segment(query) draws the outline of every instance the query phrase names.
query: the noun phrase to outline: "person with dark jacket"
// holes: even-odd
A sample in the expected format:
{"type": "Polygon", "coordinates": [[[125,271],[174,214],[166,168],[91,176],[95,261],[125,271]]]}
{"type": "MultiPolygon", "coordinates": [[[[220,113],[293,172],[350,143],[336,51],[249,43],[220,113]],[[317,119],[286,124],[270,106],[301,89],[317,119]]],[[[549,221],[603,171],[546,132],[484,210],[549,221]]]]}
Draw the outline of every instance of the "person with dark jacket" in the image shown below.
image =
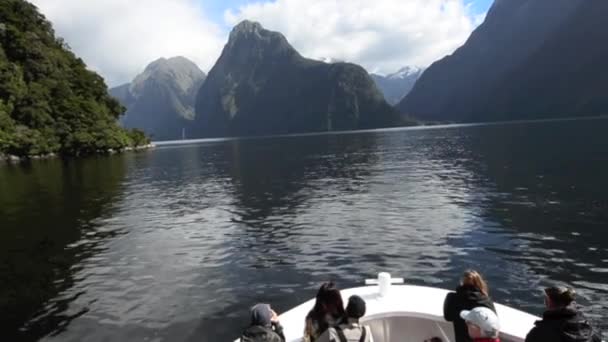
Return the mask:
{"type": "Polygon", "coordinates": [[[467,325],[460,315],[461,311],[466,310],[471,310],[477,307],[485,307],[496,312],[492,299],[489,296],[489,292],[487,284],[479,273],[475,271],[469,270],[464,273],[461,283],[457,288],[455,292],[450,292],[446,297],[444,303],[444,317],[446,321],[453,322],[455,337],[455,342],[472,342],[472,339],[469,337],[467,325]]]}
{"type": "Polygon", "coordinates": [[[342,323],[335,327],[331,327],[319,336],[318,342],[373,342],[373,339],[370,327],[360,324],[360,319],[365,315],[366,309],[366,303],[360,296],[354,295],[349,298],[349,299],[346,309],[346,315],[343,320],[342,323]]]}
{"type": "Polygon", "coordinates": [[[601,338],[599,334],[595,332],[582,313],[577,310],[574,300],[575,296],[574,290],[563,287],[550,287],[545,290],[545,299],[546,311],[544,312],[542,320],[535,322],[535,327],[530,331],[526,337],[525,342],[601,342],[601,338]]]}
{"type": "Polygon", "coordinates": [[[243,333],[240,340],[242,342],[285,342],[285,338],[283,333],[283,329],[278,320],[278,316],[271,308],[269,304],[257,304],[251,308],[251,324],[243,333]]]}
{"type": "Polygon", "coordinates": [[[315,342],[328,328],[338,326],[345,315],[345,311],[342,298],[340,291],[333,282],[325,282],[319,289],[316,296],[316,300],[313,308],[308,314],[305,319],[304,342],[315,342]]]}

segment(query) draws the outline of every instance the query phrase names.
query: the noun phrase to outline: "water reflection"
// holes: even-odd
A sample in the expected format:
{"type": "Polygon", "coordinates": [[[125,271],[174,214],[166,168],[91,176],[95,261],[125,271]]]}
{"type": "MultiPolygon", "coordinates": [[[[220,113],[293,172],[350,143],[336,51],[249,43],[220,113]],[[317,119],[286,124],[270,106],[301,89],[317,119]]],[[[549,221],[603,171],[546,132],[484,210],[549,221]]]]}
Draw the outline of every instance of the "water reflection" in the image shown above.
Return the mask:
{"type": "Polygon", "coordinates": [[[5,329],[4,336],[11,340],[34,340],[51,332],[60,332],[70,321],[86,312],[86,308],[76,312],[66,311],[68,304],[81,293],[70,293],[64,296],[61,291],[69,289],[79,280],[73,276],[82,266],[78,263],[98,252],[100,241],[116,236],[119,232],[100,225],[98,219],[110,214],[112,205],[120,194],[121,182],[125,172],[125,160],[117,158],[99,158],[67,163],[57,160],[52,160],[20,166],[5,166],[0,169],[0,215],[2,219],[0,245],[0,323],[5,329]]]}
{"type": "Polygon", "coordinates": [[[271,301],[281,310],[288,309],[286,297],[299,301],[307,299],[318,280],[311,280],[311,274],[301,266],[311,265],[310,259],[302,264],[302,246],[298,239],[311,237],[314,233],[310,231],[311,226],[319,224],[303,219],[303,212],[309,208],[313,199],[320,200],[329,186],[345,193],[363,192],[365,187],[363,182],[375,160],[375,153],[367,153],[375,148],[375,138],[371,136],[323,136],[319,139],[295,138],[280,138],[255,141],[234,141],[218,146],[209,146],[201,151],[201,155],[211,154],[219,157],[212,160],[220,178],[230,180],[223,183],[225,193],[231,194],[233,200],[224,206],[229,216],[229,224],[223,230],[225,238],[221,249],[227,251],[227,261],[222,266],[222,278],[228,280],[228,291],[238,295],[235,301],[226,302],[223,309],[205,315],[191,333],[192,340],[229,339],[234,336],[234,323],[231,328],[222,323],[228,314],[238,326],[245,324],[243,310],[258,301],[271,301]]]}
{"type": "Polygon", "coordinates": [[[607,237],[604,230],[608,221],[608,211],[600,205],[608,190],[608,181],[604,176],[608,170],[608,141],[602,133],[606,128],[606,121],[592,122],[584,121],[567,124],[559,123],[518,124],[506,126],[471,127],[446,131],[445,147],[429,152],[429,157],[448,162],[447,169],[453,170],[460,164],[475,176],[466,178],[475,197],[454,201],[467,210],[477,209],[478,223],[464,236],[449,240],[449,244],[464,250],[463,256],[452,260],[454,270],[472,266],[483,270],[494,285],[494,294],[500,301],[540,314],[543,308],[542,298],[532,299],[543,287],[556,282],[572,286],[578,289],[580,302],[588,307],[587,313],[597,321],[608,307],[604,300],[607,289],[608,275],[602,262],[606,255],[607,237]]]}
{"type": "MultiPolygon", "coordinates": [[[[578,122],[446,128],[280,138],[235,140],[166,147],[125,159],[110,159],[83,173],[94,175],[76,179],[70,165],[37,176],[54,178],[59,195],[26,206],[29,198],[47,198],[37,185],[18,186],[7,169],[2,170],[2,184],[12,184],[7,196],[1,197],[2,213],[17,220],[10,225],[12,240],[21,225],[32,231],[24,238],[31,251],[39,249],[41,225],[27,215],[38,208],[38,221],[67,220],[72,235],[47,254],[69,255],[64,274],[53,275],[48,299],[52,305],[42,309],[44,319],[31,321],[23,332],[36,337],[55,331],[46,341],[100,341],[129,339],[159,341],[214,341],[234,339],[247,318],[247,308],[258,301],[270,302],[283,311],[312,296],[320,281],[335,279],[344,287],[360,285],[363,279],[381,271],[390,271],[411,283],[452,288],[464,268],[476,267],[488,276],[497,300],[538,313],[542,309],[537,289],[554,280],[576,285],[595,318],[605,311],[608,255],[606,236],[602,230],[608,221],[601,197],[608,193],[605,131],[608,120],[578,122]],[[36,328],[45,321],[46,329],[36,328]]],[[[18,173],[22,183],[38,184],[32,173],[18,173]]],[[[3,271],[12,282],[21,283],[18,277],[3,271]]],[[[24,268],[23,275],[32,276],[37,270],[24,268]]],[[[53,259],[42,255],[43,265],[53,259]]]]}
{"type": "MultiPolygon", "coordinates": [[[[507,130],[496,127],[489,129],[479,129],[476,135],[479,139],[470,141],[469,149],[478,153],[487,166],[484,173],[497,189],[491,192],[490,202],[486,210],[487,217],[497,220],[505,227],[512,230],[521,248],[498,248],[495,252],[514,264],[523,264],[529,266],[528,279],[532,291],[554,282],[561,282],[577,288],[581,303],[589,306],[588,313],[593,318],[599,320],[608,307],[604,299],[608,291],[608,273],[605,265],[600,260],[605,259],[608,240],[605,230],[608,219],[608,208],[601,208],[608,191],[608,180],[605,176],[608,172],[608,141],[604,134],[607,125],[605,121],[581,121],[568,124],[556,123],[517,125],[507,130]],[[480,144],[480,139],[491,143],[480,144]]],[[[525,308],[530,308],[530,304],[520,300],[513,300],[525,308]]],[[[536,308],[540,309],[542,302],[539,298],[536,308]]]]}
{"type": "MultiPolygon", "coordinates": [[[[294,264],[295,261],[281,256],[293,254],[294,240],[298,236],[310,234],[308,225],[298,221],[303,211],[310,207],[312,200],[338,200],[330,194],[339,192],[343,197],[365,192],[368,185],[364,180],[370,175],[370,169],[377,159],[373,152],[375,137],[364,136],[322,136],[318,139],[296,138],[285,138],[269,139],[252,145],[247,141],[233,141],[225,147],[225,160],[230,161],[223,170],[231,179],[231,190],[235,200],[232,204],[231,220],[237,229],[234,233],[247,239],[233,237],[241,244],[236,247],[247,253],[257,254],[256,248],[270,249],[275,258],[275,262],[294,264]],[[345,143],[344,138],[350,139],[345,143]]],[[[265,255],[266,262],[254,262],[255,267],[272,267],[275,263],[271,262],[272,255],[265,255]]]]}

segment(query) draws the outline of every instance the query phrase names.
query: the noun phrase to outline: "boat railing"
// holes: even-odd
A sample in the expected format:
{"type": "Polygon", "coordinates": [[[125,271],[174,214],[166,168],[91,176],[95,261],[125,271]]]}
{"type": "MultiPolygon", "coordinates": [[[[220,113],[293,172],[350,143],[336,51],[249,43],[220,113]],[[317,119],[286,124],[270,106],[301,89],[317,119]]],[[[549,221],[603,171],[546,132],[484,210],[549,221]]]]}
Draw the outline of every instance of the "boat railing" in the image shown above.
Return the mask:
{"type": "Polygon", "coordinates": [[[390,274],[386,272],[382,272],[378,274],[378,279],[366,279],[365,282],[366,285],[378,285],[379,291],[378,293],[380,297],[385,297],[388,293],[392,284],[404,284],[404,278],[392,278],[390,274]]]}

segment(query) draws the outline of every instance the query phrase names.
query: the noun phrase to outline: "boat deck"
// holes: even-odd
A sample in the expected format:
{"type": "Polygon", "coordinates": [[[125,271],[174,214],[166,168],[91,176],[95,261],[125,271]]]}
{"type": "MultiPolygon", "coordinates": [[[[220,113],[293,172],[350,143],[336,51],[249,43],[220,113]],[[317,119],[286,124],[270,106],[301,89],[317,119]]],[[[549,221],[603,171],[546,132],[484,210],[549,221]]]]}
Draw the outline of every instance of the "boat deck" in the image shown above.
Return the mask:
{"type": "MultiPolygon", "coordinates": [[[[393,285],[383,297],[379,293],[378,286],[370,286],[348,289],[341,291],[345,304],[351,295],[359,295],[367,302],[367,314],[361,321],[371,327],[375,342],[420,342],[432,337],[441,337],[445,342],[454,341],[452,324],[443,319],[443,302],[449,290],[427,287],[404,285],[393,285]]],[[[526,335],[539,318],[524,312],[496,303],[497,312],[501,322],[501,337],[503,341],[523,342],[526,335]]],[[[307,314],[314,305],[314,298],[280,315],[280,321],[283,326],[287,342],[301,342],[304,329],[304,321],[307,314]]]]}

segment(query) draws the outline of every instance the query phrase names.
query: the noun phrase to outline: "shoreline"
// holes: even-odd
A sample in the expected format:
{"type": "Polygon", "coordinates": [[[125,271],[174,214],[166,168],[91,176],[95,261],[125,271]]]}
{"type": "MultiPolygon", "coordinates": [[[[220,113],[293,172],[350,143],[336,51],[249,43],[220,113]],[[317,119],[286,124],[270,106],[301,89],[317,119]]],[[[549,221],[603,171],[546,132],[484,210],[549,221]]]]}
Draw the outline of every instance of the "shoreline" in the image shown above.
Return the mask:
{"type": "MultiPolygon", "coordinates": [[[[20,156],[12,155],[8,155],[0,154],[0,165],[5,164],[18,164],[35,160],[46,160],[55,158],[62,157],[62,155],[58,153],[47,153],[49,154],[37,155],[20,156]]],[[[110,149],[103,151],[98,151],[93,154],[87,155],[85,156],[98,155],[111,155],[118,154],[126,152],[134,152],[152,149],[157,146],[151,142],[150,144],[133,147],[129,146],[119,150],[110,149]]],[[[69,159],[75,158],[79,158],[82,156],[68,156],[69,159]]]]}
{"type": "Polygon", "coordinates": [[[158,147],[213,142],[240,140],[251,140],[275,138],[286,138],[316,136],[329,135],[356,134],[378,132],[407,131],[459,128],[466,127],[512,125],[563,122],[589,120],[604,120],[608,119],[608,115],[572,117],[522,120],[495,121],[479,122],[427,122],[412,126],[403,126],[368,129],[345,130],[339,131],[325,131],[313,132],[266,135],[251,135],[215,137],[198,138],[182,140],[165,140],[152,142],[158,147]]]}

